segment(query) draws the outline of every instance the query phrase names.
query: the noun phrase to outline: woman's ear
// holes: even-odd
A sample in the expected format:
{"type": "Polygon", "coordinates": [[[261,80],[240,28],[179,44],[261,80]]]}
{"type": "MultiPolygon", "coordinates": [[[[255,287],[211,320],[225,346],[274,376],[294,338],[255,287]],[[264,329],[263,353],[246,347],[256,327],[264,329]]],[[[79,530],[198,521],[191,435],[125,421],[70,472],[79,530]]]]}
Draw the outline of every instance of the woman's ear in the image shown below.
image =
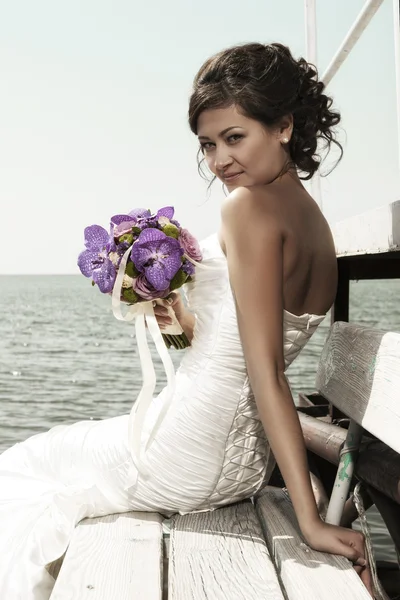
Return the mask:
{"type": "Polygon", "coordinates": [[[293,114],[283,116],[280,122],[278,131],[280,140],[284,143],[288,143],[291,138],[293,130],[293,114]]]}

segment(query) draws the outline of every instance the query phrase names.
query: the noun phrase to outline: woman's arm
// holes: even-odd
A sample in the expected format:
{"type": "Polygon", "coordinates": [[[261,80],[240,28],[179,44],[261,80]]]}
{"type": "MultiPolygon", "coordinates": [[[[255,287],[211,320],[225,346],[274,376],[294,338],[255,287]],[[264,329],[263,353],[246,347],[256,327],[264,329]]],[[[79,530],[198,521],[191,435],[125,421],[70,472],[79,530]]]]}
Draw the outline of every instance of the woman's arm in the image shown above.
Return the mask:
{"type": "MultiPolygon", "coordinates": [[[[285,235],[274,196],[266,200],[265,191],[261,194],[254,189],[238,188],[226,199],[222,208],[222,235],[225,245],[231,286],[235,299],[238,324],[249,378],[263,426],[291,498],[302,533],[309,544],[316,549],[343,555],[361,566],[366,566],[363,536],[356,532],[326,524],[320,519],[311,485],[304,442],[298,417],[285,375],[283,339],[283,248],[285,235]]],[[[370,587],[369,572],[364,568],[363,581],[370,587]]]]}
{"type": "Polygon", "coordinates": [[[250,381],[262,423],[292,500],[302,533],[320,519],[312,490],[301,429],[290,391],[284,374],[285,368],[283,349],[283,292],[282,288],[283,258],[283,233],[275,215],[264,215],[254,194],[248,190],[240,190],[224,204],[222,214],[222,233],[226,248],[230,280],[235,298],[239,329],[250,381]]]}

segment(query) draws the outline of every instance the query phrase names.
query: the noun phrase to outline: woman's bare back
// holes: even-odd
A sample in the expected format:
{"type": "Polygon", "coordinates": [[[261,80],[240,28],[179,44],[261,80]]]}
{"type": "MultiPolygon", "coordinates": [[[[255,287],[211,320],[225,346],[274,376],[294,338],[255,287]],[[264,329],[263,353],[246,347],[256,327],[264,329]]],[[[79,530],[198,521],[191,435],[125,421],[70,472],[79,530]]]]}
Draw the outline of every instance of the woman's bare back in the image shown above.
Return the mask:
{"type": "Polygon", "coordinates": [[[333,237],[329,226],[319,207],[302,185],[297,177],[288,173],[279,180],[264,187],[268,206],[265,215],[267,219],[271,209],[278,218],[284,234],[283,259],[283,290],[284,308],[294,314],[300,315],[305,313],[324,314],[330,309],[335,298],[337,283],[337,262],[333,237]]]}

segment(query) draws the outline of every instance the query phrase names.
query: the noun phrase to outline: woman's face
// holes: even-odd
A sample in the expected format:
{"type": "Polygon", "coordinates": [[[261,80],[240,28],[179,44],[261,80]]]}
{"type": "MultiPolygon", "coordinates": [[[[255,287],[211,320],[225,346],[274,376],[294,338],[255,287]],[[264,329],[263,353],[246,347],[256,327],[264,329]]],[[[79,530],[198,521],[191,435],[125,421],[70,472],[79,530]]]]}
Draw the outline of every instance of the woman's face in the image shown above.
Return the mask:
{"type": "Polygon", "coordinates": [[[270,183],[278,176],[287,160],[287,153],[283,144],[285,138],[290,139],[291,129],[291,124],[289,119],[286,127],[275,128],[277,130],[268,129],[258,121],[249,118],[240,113],[235,105],[225,108],[204,110],[198,118],[198,138],[207,164],[211,172],[225,184],[229,192],[240,186],[251,186],[270,183]]]}

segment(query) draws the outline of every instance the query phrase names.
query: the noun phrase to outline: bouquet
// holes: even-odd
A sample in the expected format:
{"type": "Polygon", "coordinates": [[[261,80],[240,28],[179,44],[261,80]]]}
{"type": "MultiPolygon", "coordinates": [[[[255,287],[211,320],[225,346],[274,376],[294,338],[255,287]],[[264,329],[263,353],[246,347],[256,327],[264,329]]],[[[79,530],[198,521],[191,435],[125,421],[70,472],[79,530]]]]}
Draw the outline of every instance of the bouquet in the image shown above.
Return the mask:
{"type": "MultiPolygon", "coordinates": [[[[155,215],[149,210],[138,208],[126,214],[119,214],[111,217],[109,232],[100,225],[92,225],[84,229],[85,250],[80,253],[78,259],[78,267],[84,276],[92,279],[92,285],[97,285],[102,293],[117,295],[119,301],[132,306],[141,303],[150,303],[153,307],[187,282],[191,281],[194,275],[196,263],[203,259],[198,242],[187,229],[182,228],[178,221],[174,220],[174,208],[169,206],[159,209],[155,215]]],[[[168,312],[173,324],[165,328],[162,336],[166,347],[186,348],[190,343],[178,321],[173,310],[169,307],[168,312]]]]}

